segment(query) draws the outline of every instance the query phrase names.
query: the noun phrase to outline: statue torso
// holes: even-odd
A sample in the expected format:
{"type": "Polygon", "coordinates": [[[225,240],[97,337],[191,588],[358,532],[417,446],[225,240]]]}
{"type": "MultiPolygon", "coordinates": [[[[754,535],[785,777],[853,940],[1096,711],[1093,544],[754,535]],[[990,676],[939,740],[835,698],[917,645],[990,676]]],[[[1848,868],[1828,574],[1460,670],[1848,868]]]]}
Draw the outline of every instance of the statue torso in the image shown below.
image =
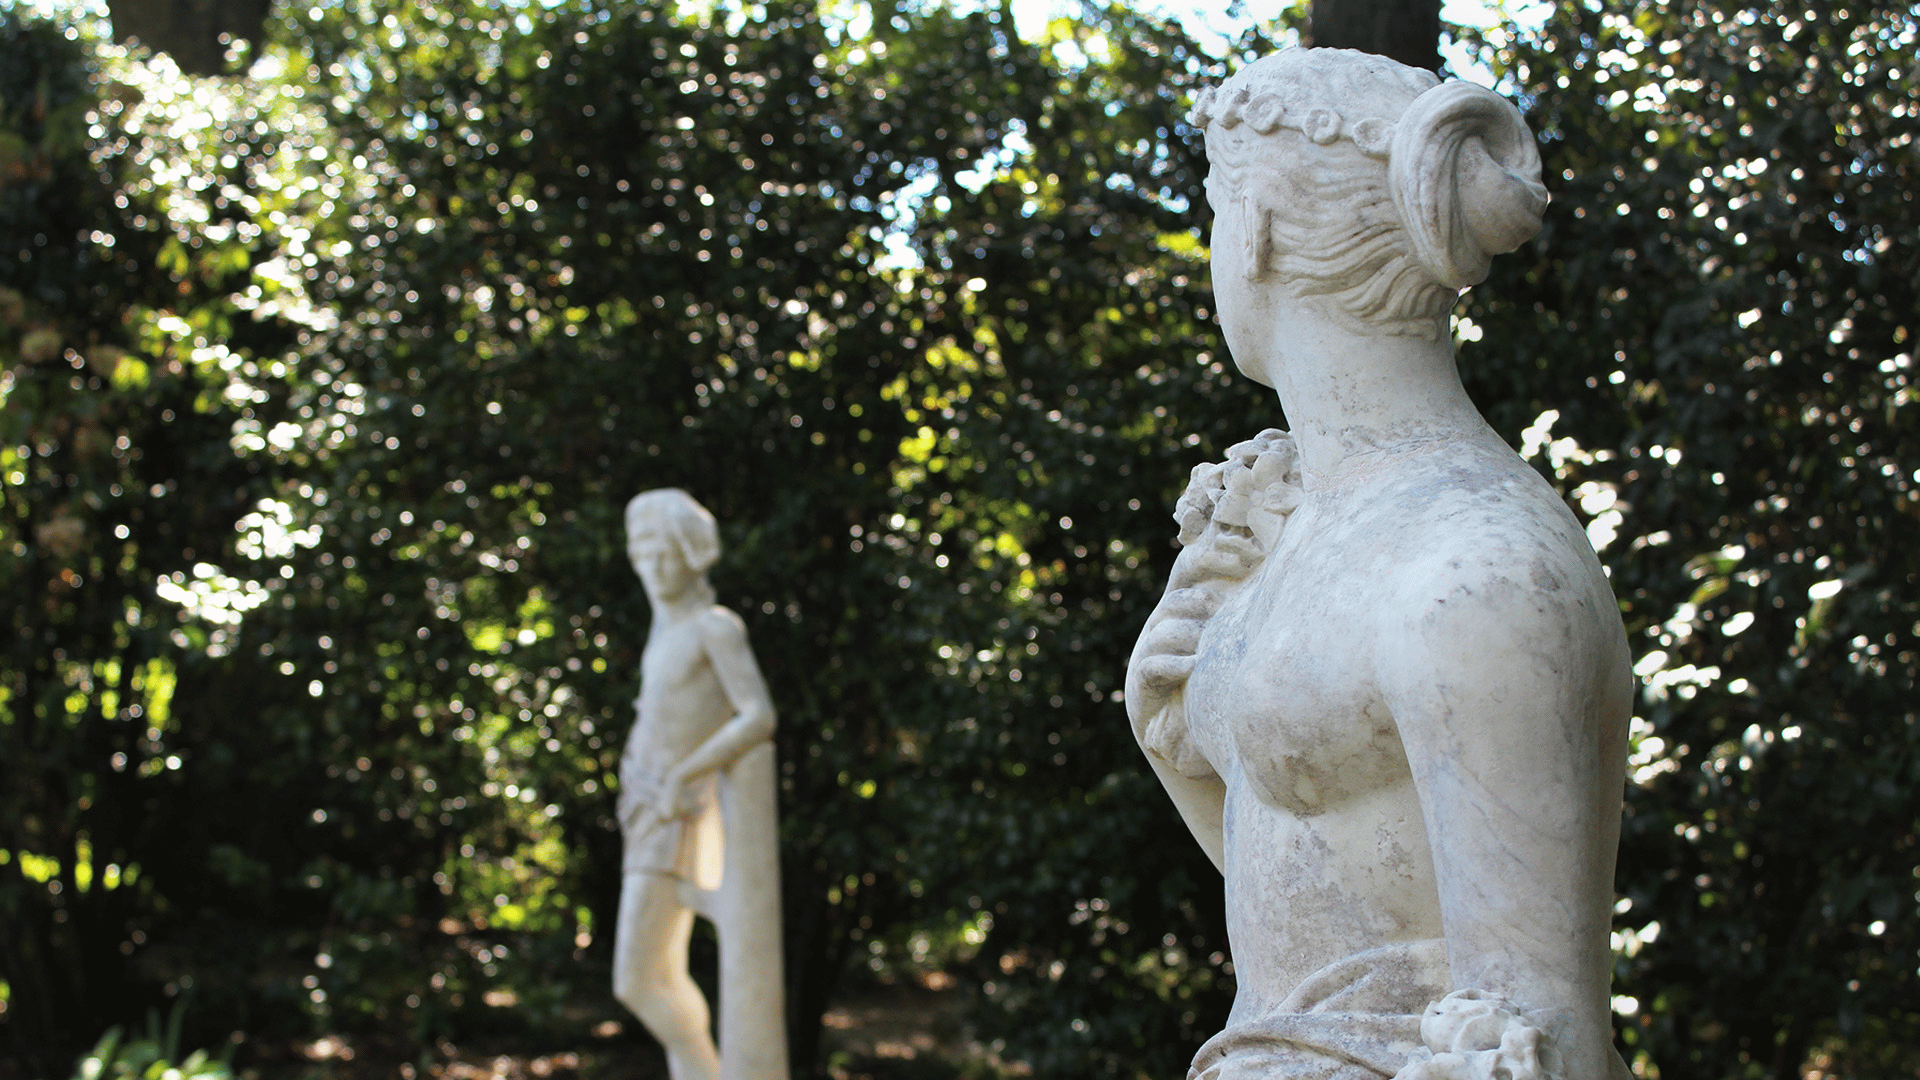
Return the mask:
{"type": "Polygon", "coordinates": [[[642,656],[640,695],[636,702],[637,715],[622,760],[623,783],[627,773],[656,778],[698,748],[731,718],[733,709],[707,654],[702,623],[725,614],[717,608],[652,632],[642,656]]]}
{"type": "Polygon", "coordinates": [[[1186,691],[1191,737],[1224,781],[1228,919],[1239,989],[1234,1015],[1260,1015],[1318,969],[1362,949],[1443,936],[1426,822],[1394,717],[1381,696],[1378,672],[1419,658],[1383,655],[1381,628],[1388,620],[1414,618],[1427,597],[1454,588],[1470,604],[1474,582],[1527,547],[1572,575],[1599,570],[1576,525],[1550,488],[1509,450],[1463,446],[1433,451],[1331,487],[1310,490],[1257,574],[1208,621],[1186,691]]]}

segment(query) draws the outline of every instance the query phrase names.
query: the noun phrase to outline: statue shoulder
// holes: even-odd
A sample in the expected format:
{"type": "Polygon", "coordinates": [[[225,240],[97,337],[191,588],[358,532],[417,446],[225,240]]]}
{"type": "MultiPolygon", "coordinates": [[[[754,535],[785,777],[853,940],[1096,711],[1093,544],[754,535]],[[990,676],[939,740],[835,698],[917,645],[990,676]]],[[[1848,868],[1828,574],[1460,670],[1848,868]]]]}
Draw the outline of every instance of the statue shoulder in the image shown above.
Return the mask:
{"type": "Polygon", "coordinates": [[[744,649],[748,647],[746,628],[743,619],[734,611],[724,606],[714,604],[698,617],[698,630],[703,643],[710,650],[723,650],[744,649]]]}
{"type": "Polygon", "coordinates": [[[698,625],[702,636],[728,635],[744,638],[746,633],[744,621],[735,611],[722,605],[715,604],[700,614],[698,625]]]}
{"type": "Polygon", "coordinates": [[[1440,550],[1399,567],[1381,593],[1392,598],[1371,613],[1385,646],[1381,655],[1397,658],[1382,675],[1390,680],[1424,678],[1422,672],[1441,671],[1457,682],[1467,672],[1502,672],[1508,681],[1620,683],[1629,660],[1617,602],[1590,551],[1519,537],[1492,537],[1479,551],[1451,553],[1440,550]]]}

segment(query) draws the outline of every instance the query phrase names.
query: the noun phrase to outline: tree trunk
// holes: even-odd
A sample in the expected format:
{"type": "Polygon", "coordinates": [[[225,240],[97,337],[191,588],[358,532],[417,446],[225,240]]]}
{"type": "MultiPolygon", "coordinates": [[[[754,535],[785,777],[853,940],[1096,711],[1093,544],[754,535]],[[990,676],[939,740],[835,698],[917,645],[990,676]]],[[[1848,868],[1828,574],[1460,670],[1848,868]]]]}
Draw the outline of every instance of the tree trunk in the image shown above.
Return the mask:
{"type": "Polygon", "coordinates": [[[1440,0],[1312,0],[1307,38],[1308,45],[1352,49],[1382,55],[1407,65],[1438,71],[1440,60],[1437,47],[1440,30],[1440,0]]]}
{"type": "Polygon", "coordinates": [[[184,73],[204,76],[224,73],[227,43],[220,40],[223,33],[230,40],[259,40],[270,0],[110,0],[108,5],[117,41],[136,39],[153,50],[168,52],[184,73]]]}

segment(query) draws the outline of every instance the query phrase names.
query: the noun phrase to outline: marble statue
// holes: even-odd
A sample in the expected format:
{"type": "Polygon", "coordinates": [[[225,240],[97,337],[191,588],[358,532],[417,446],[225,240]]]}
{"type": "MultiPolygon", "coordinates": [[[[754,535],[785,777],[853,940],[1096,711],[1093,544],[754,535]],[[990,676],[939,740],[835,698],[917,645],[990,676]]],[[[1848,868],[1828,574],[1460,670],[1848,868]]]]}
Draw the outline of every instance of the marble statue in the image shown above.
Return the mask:
{"type": "Polygon", "coordinates": [[[1195,472],[1176,512],[1182,550],[1129,663],[1125,700],[1136,738],[1196,839],[1223,874],[1237,993],[1227,1027],[1199,1050],[1191,1080],[1604,1080],[1628,1075],[1611,1043],[1609,923],[1633,676],[1615,598],[1581,527],[1550,486],[1487,425],[1463,390],[1452,351],[1448,313],[1458,293],[1536,231],[1547,200],[1534,140],[1515,108],[1488,90],[1354,51],[1294,48],[1251,63],[1194,105],[1208,152],[1212,275],[1219,321],[1238,369],[1278,394],[1293,431],[1266,430],[1195,472]]]}
{"type": "Polygon", "coordinates": [[[624,836],[623,885],[615,949],[614,994],[665,1047],[672,1080],[788,1080],[785,1031],[772,703],[738,615],[718,604],[705,574],[720,554],[713,517],[683,490],[658,488],[631,499],[625,514],[629,556],[649,598],[653,619],[643,654],[636,720],[621,760],[618,814],[624,836]],[[715,923],[720,950],[720,1043],[712,1040],[708,1002],[688,973],[687,946],[696,913],[715,923]]]}

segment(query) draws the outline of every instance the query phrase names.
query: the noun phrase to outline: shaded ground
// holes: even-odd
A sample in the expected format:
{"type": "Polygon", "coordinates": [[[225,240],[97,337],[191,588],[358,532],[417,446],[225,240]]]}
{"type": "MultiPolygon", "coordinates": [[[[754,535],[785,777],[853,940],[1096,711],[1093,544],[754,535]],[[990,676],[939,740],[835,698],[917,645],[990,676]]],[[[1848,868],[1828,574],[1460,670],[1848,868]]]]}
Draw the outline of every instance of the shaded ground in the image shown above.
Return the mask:
{"type": "Polygon", "coordinates": [[[965,1021],[966,1000],[960,991],[905,984],[868,992],[829,1009],[823,1020],[826,1065],[833,1080],[990,1080],[1027,1075],[1028,1070],[1017,1063],[1004,1063],[993,1050],[974,1039],[965,1021]]]}
{"type": "MultiPolygon", "coordinates": [[[[251,1060],[242,1060],[244,1072],[265,1080],[553,1080],[668,1080],[663,1055],[633,1020],[598,1022],[586,1040],[566,1040],[523,1033],[455,1042],[438,1041],[423,1067],[414,1047],[376,1045],[333,1036],[274,1048],[256,1048],[251,1060]]],[[[964,1018],[965,1000],[962,990],[908,984],[867,989],[830,1008],[824,1019],[822,1059],[831,1080],[1000,1080],[1026,1075],[1018,1062],[1010,1065],[972,1037],[964,1018]]]]}

